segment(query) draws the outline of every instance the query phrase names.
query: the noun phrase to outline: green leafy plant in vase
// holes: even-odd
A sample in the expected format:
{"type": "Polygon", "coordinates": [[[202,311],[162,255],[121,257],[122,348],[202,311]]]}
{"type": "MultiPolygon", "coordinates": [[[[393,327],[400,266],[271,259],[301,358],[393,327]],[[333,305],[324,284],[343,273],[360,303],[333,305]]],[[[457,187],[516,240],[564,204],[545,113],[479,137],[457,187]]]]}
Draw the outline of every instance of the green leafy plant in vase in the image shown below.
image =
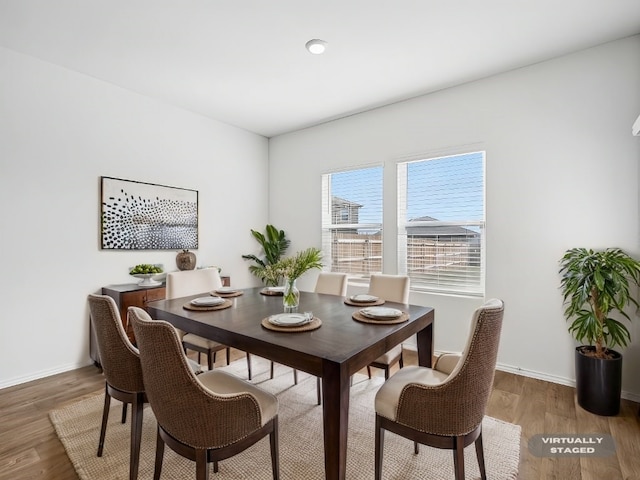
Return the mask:
{"type": "Polygon", "coordinates": [[[315,268],[322,269],[322,250],[312,247],[305,250],[298,252],[294,256],[281,259],[273,268],[284,277],[285,281],[283,296],[283,306],[285,312],[295,312],[299,304],[299,291],[296,286],[296,280],[307,271],[315,268]]]}

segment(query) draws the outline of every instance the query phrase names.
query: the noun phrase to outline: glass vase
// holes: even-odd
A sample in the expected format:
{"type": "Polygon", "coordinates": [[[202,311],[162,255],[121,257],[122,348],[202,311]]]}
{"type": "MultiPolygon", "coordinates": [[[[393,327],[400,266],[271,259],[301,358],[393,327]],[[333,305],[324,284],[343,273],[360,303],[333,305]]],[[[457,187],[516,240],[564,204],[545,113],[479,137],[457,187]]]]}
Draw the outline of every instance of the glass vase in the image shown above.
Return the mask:
{"type": "Polygon", "coordinates": [[[287,313],[297,312],[298,307],[299,303],[300,292],[296,286],[296,279],[290,279],[285,279],[285,283],[283,295],[283,302],[284,312],[287,313]]]}

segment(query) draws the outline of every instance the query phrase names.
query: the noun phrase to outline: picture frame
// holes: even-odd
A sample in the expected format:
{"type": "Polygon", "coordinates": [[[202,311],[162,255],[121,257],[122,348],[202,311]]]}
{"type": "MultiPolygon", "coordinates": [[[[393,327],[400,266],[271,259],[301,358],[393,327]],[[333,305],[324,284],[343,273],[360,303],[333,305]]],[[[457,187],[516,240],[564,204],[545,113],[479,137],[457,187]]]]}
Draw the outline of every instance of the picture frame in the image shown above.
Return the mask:
{"type": "Polygon", "coordinates": [[[100,238],[101,250],[155,250],[198,249],[198,191],[194,190],[110,177],[102,176],[100,186],[101,209],[100,214],[100,238]]]}

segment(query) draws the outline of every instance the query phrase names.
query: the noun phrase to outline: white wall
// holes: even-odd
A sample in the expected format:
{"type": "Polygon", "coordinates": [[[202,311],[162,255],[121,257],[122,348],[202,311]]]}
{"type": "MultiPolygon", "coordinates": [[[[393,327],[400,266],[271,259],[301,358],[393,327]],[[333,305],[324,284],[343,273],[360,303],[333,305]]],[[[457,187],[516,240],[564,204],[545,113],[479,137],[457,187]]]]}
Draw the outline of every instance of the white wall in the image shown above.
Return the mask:
{"type": "Polygon", "coordinates": [[[175,251],[101,251],[99,241],[99,200],[100,176],[108,176],[199,190],[199,249],[195,250],[199,266],[216,264],[232,277],[233,285],[243,287],[255,284],[241,255],[256,251],[257,244],[250,234],[250,228],[262,228],[268,222],[268,139],[252,133],[211,120],[0,47],[0,218],[1,222],[0,251],[3,255],[2,310],[0,342],[0,388],[91,363],[88,354],[88,320],[86,296],[108,284],[131,283],[127,268],[139,263],[163,263],[168,270],[175,270],[175,251]]]}
{"type": "MultiPolygon", "coordinates": [[[[384,264],[386,273],[395,273],[395,162],[421,155],[429,156],[480,148],[486,150],[486,193],[487,254],[486,297],[501,297],[507,306],[499,356],[500,368],[570,385],[574,382],[573,342],[562,314],[562,300],[559,290],[558,262],[566,248],[581,246],[596,248],[618,246],[640,257],[638,192],[640,139],[630,136],[631,125],[640,112],[640,35],[518,70],[279,137],[270,140],[270,221],[290,234],[293,251],[312,245],[321,247],[320,174],[336,170],[373,164],[385,164],[385,233],[384,264]]],[[[410,301],[436,307],[435,341],[437,350],[461,349],[472,309],[480,302],[476,299],[413,294],[410,301]]],[[[623,388],[625,396],[640,401],[640,331],[637,320],[632,329],[635,341],[625,354],[623,388]]],[[[313,278],[309,274],[300,281],[301,288],[313,288],[313,278]]]]}

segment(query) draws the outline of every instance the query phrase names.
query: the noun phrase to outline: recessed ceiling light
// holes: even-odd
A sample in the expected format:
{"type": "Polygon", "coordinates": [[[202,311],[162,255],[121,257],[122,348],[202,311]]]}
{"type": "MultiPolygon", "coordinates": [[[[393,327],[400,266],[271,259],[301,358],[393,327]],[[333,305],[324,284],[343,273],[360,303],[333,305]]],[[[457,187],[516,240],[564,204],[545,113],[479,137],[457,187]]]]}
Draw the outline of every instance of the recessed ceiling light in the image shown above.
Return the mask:
{"type": "Polygon", "coordinates": [[[326,49],[327,42],[319,39],[313,39],[306,42],[305,46],[310,53],[318,55],[324,53],[326,49]]]}

